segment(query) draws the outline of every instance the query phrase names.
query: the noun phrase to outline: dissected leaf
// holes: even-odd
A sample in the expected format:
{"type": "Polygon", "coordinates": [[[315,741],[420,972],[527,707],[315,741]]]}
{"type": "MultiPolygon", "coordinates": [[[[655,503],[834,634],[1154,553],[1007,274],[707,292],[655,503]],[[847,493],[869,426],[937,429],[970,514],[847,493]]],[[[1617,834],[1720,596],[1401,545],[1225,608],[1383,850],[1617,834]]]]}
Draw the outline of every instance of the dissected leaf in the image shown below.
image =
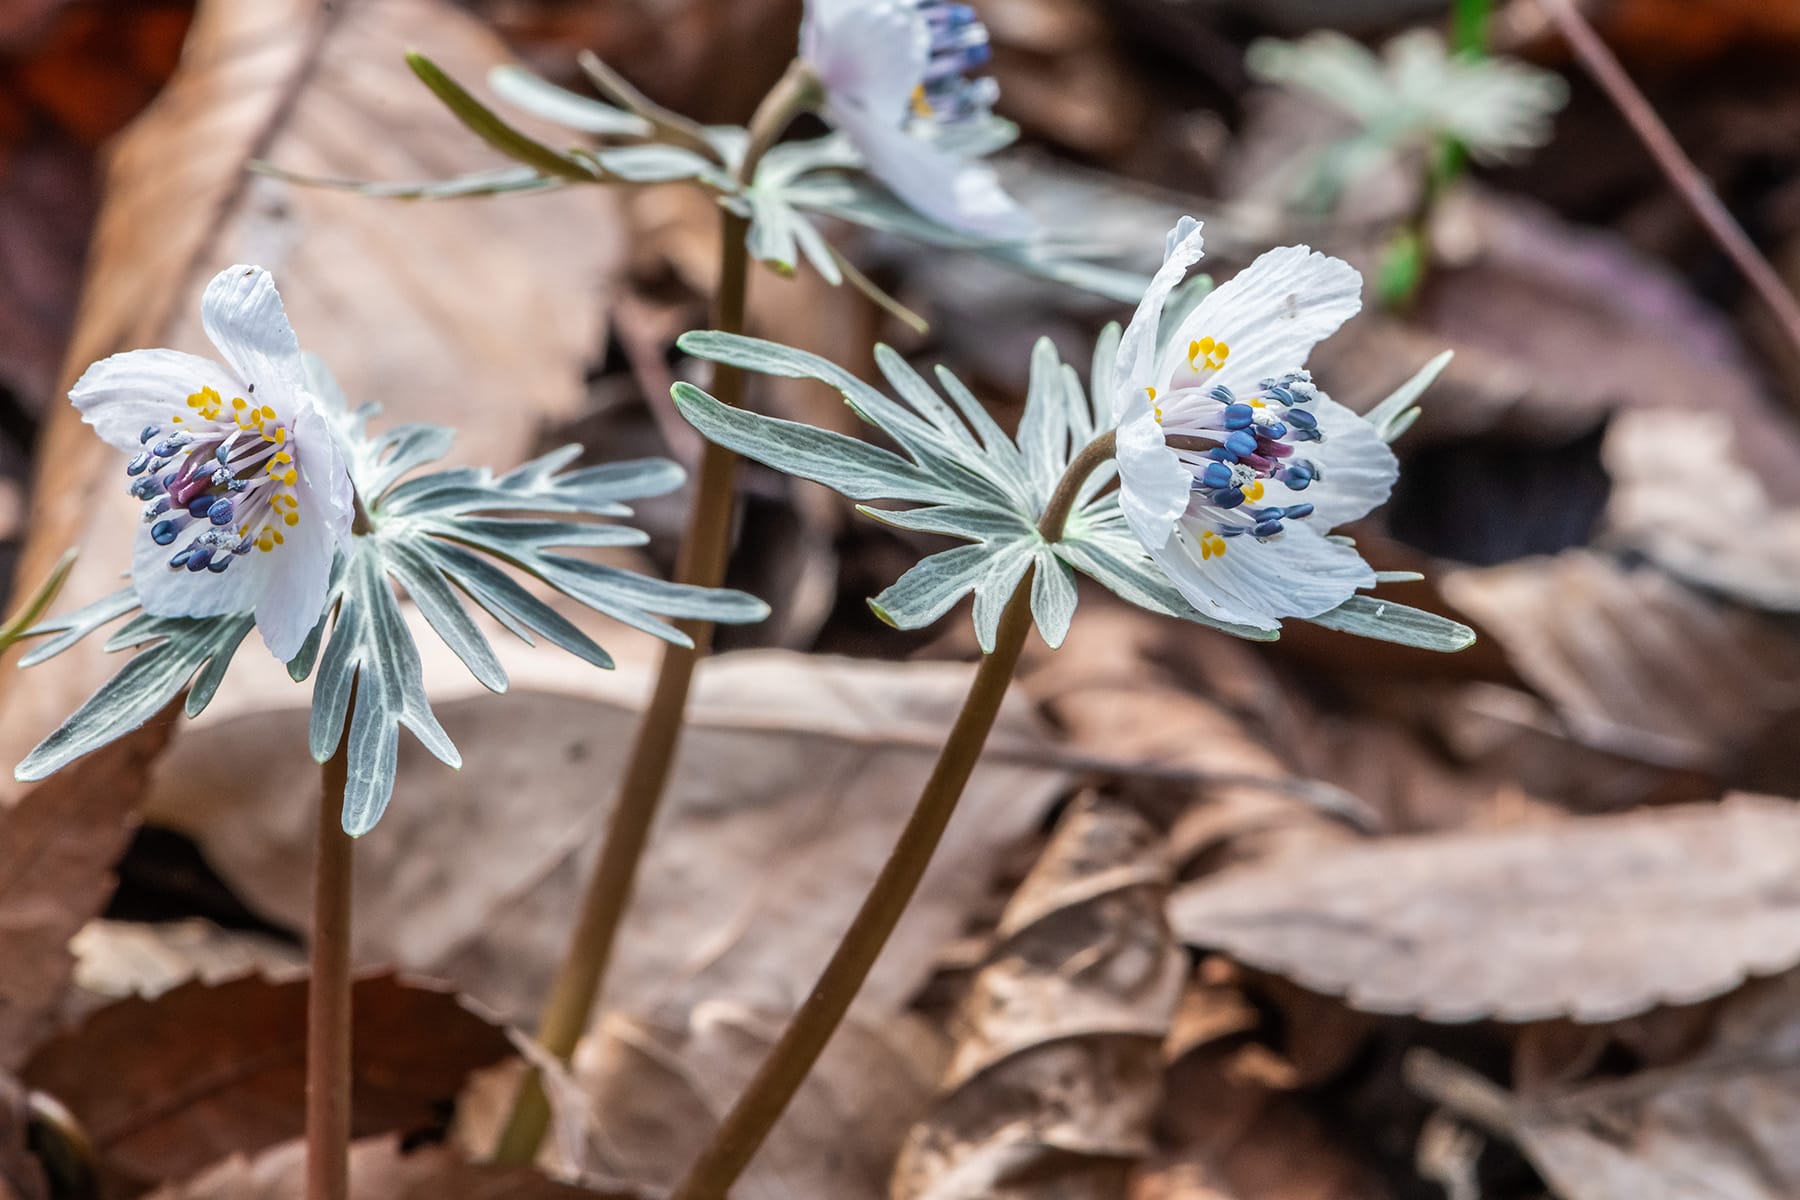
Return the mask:
{"type": "MultiPolygon", "coordinates": [[[[276,984],[254,976],[214,986],[192,982],[153,999],[126,999],[93,1013],[82,1025],[40,1047],[21,1073],[26,1082],[59,1098],[86,1127],[110,1180],[108,1195],[133,1194],[145,1187],[185,1177],[230,1154],[249,1154],[299,1135],[304,1127],[305,981],[276,984]]],[[[510,1054],[504,1031],[468,1009],[450,992],[386,975],[359,981],[354,988],[354,1137],[437,1128],[468,1073],[510,1054]]]]}
{"type": "MultiPolygon", "coordinates": [[[[321,9],[266,0],[201,4],[181,65],[161,100],[115,145],[81,315],[66,361],[65,382],[94,360],[129,348],[162,345],[211,354],[192,299],[222,263],[256,261],[273,271],[302,344],[327,351],[352,395],[384,402],[391,419],[428,418],[457,426],[463,455],[514,463],[538,448],[539,422],[577,412],[584,401],[583,372],[603,325],[603,279],[620,249],[605,192],[575,188],[518,206],[403,206],[245,177],[245,160],[261,154],[299,172],[427,177],[468,148],[468,135],[407,72],[401,51],[414,43],[455,74],[477,76],[503,57],[502,46],[477,20],[435,0],[376,0],[321,9]],[[383,88],[382,104],[368,104],[369,87],[383,88]]],[[[63,594],[77,603],[115,591],[138,522],[122,484],[117,453],[94,437],[70,405],[51,407],[38,449],[57,465],[54,484],[36,497],[18,577],[35,581],[73,544],[83,552],[63,594]]],[[[0,709],[6,763],[15,763],[119,665],[94,645],[5,690],[0,709]]]]}
{"type": "MultiPolygon", "coordinates": [[[[898,402],[825,359],[772,342],[721,333],[689,333],[678,344],[697,356],[780,377],[815,379],[839,390],[854,413],[898,442],[905,457],[834,432],[725,406],[692,385],[677,384],[672,395],[684,416],[710,439],[784,472],[826,484],[853,499],[910,502],[912,509],[860,508],[867,515],[899,527],[954,536],[976,544],[926,558],[869,603],[879,618],[901,629],[922,628],[973,592],[977,642],[985,652],[993,649],[1000,614],[1019,580],[1041,555],[1090,575],[1122,596],[1160,612],[1265,641],[1274,633],[1225,626],[1194,611],[1154,565],[1126,528],[1116,490],[1105,489],[1117,468],[1103,463],[1082,485],[1059,540],[1046,540],[1036,527],[1066,469],[1111,424],[1102,407],[1109,355],[1097,356],[1094,388],[1084,392],[1078,375],[1061,363],[1049,339],[1040,339],[1033,353],[1031,391],[1016,441],[1003,433],[972,393],[944,368],[937,372],[942,395],[888,347],[877,347],[876,359],[898,402]]],[[[1074,593],[1052,577],[1033,592],[1033,618],[1047,645],[1059,645],[1073,611],[1074,593]]]]}
{"type": "Polygon", "coordinates": [[[1511,830],[1440,834],[1349,845],[1311,855],[1302,872],[1280,859],[1203,878],[1180,889],[1171,904],[1171,922],[1187,944],[1213,948],[1369,1012],[1413,1015],[1441,1022],[1567,1018],[1582,1022],[1612,1021],[1662,1005],[1693,1002],[1726,992],[1750,977],[1781,972],[1800,962],[1800,900],[1784,884],[1800,866],[1800,810],[1787,802],[1744,796],[1723,803],[1647,810],[1511,830]]]}
{"type": "Polygon", "coordinates": [[[1042,1195],[1052,1186],[1078,1190],[1076,1181],[1093,1175],[1117,1179],[1126,1163],[1149,1153],[1151,1120],[1160,1099],[1161,1048],[1188,972],[1187,956],[1175,941],[1162,914],[1171,874],[1158,832],[1129,808],[1088,798],[1067,810],[1050,845],[1013,898],[997,929],[998,941],[952,1023],[960,1038],[931,1111],[907,1136],[894,1172],[893,1200],[976,1200],[983,1197],[1042,1195]]]}

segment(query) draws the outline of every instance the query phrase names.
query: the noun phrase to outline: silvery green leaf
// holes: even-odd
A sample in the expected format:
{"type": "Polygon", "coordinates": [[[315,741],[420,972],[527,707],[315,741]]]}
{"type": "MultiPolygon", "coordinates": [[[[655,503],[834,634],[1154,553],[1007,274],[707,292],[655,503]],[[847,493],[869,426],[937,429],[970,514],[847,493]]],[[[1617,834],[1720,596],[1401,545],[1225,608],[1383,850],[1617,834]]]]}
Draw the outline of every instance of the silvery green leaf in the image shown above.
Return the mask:
{"type": "Polygon", "coordinates": [[[146,645],[17,766],[14,777],[27,782],[40,780],[77,758],[99,748],[136,729],[162,709],[200,672],[202,676],[188,702],[190,716],[200,711],[211,696],[234,652],[255,623],[249,615],[206,618],[148,618],[136,637],[137,645],[146,645]]]}
{"type": "Polygon", "coordinates": [[[607,174],[627,182],[650,183],[699,179],[720,190],[732,190],[735,182],[720,169],[717,163],[689,149],[677,146],[648,144],[596,150],[591,155],[607,174]]]}
{"type": "Polygon", "coordinates": [[[807,209],[934,246],[972,252],[1020,272],[1087,291],[1124,303],[1135,303],[1141,298],[1148,279],[1139,273],[1085,261],[1051,242],[990,242],[939,225],[905,205],[873,181],[860,176],[832,173],[801,178],[780,188],[781,197],[796,208],[807,209]]]}
{"type": "Polygon", "coordinates": [[[388,578],[390,552],[377,537],[354,538],[350,558],[335,596],[336,617],[317,669],[309,735],[310,750],[319,763],[330,759],[346,736],[345,721],[354,694],[355,704],[348,731],[347,774],[342,820],[344,832],[357,837],[375,827],[391,796],[396,765],[399,726],[406,725],[432,754],[451,767],[461,767],[461,757],[431,710],[424,688],[421,660],[388,578]]]}
{"type": "Polygon", "coordinates": [[[846,170],[861,167],[865,161],[850,139],[834,132],[822,137],[784,142],[769,149],[756,168],[753,188],[768,187],[772,193],[779,195],[781,189],[803,175],[822,170],[846,170]]]}
{"type": "Polygon", "coordinates": [[[653,129],[648,121],[628,111],[558,86],[519,66],[505,65],[491,69],[488,78],[489,86],[501,99],[530,114],[575,130],[605,136],[645,138],[651,136],[653,129]]]}
{"type": "Polygon", "coordinates": [[[746,235],[746,247],[751,257],[784,275],[794,274],[798,249],[798,227],[803,221],[791,208],[761,192],[753,190],[747,194],[751,215],[751,223],[746,235]]]}
{"type": "Polygon", "coordinates": [[[1392,443],[1410,427],[1419,415],[1418,401],[1425,391],[1442,373],[1454,356],[1454,352],[1446,350],[1429,361],[1406,382],[1365,414],[1365,418],[1387,442],[1392,443]]]}
{"type": "Polygon", "coordinates": [[[517,165],[475,172],[440,180],[418,181],[380,181],[327,177],[292,171],[264,161],[252,161],[247,168],[256,173],[299,185],[346,191],[372,197],[394,199],[455,199],[542,190],[561,186],[567,181],[559,177],[548,177],[532,167],[517,165]]]}
{"type": "MultiPolygon", "coordinates": [[[[891,398],[820,357],[757,339],[714,333],[689,333],[679,343],[689,354],[767,374],[818,380],[838,390],[854,413],[899,443],[899,454],[826,430],[728,407],[688,383],[672,390],[679,411],[709,439],[779,470],[825,484],[856,500],[894,502],[859,510],[894,527],[961,538],[974,544],[930,555],[869,602],[877,617],[904,630],[930,625],[971,592],[978,643],[991,651],[1001,614],[1026,571],[1034,571],[1031,598],[1034,621],[1048,644],[1061,644],[1077,602],[1071,568],[1093,576],[1134,603],[1213,626],[1187,605],[1130,536],[1110,485],[1115,472],[1103,465],[1082,485],[1059,542],[1048,543],[1037,530],[1041,516],[1074,457],[1112,424],[1104,402],[1089,398],[1078,375],[1060,361],[1047,338],[1034,349],[1027,402],[1016,439],[1008,437],[964,385],[940,367],[941,393],[889,347],[876,347],[876,363],[895,394],[891,398]]],[[[1102,337],[1094,363],[1105,379],[1117,346],[1117,330],[1102,337]]],[[[1231,628],[1231,632],[1264,639],[1274,635],[1231,628]]]]}
{"type": "Polygon", "coordinates": [[[462,123],[491,147],[546,176],[593,183],[601,178],[596,170],[574,157],[554,150],[510,124],[478,100],[425,55],[411,51],[406,57],[415,74],[462,123]]]}
{"type": "Polygon", "coordinates": [[[1466,626],[1435,614],[1366,595],[1355,595],[1332,611],[1311,619],[1312,623],[1338,631],[1423,649],[1448,652],[1462,650],[1473,644],[1476,639],[1474,632],[1466,626]]]}
{"type": "Polygon", "coordinates": [[[28,638],[52,634],[59,635],[33,648],[20,659],[19,666],[23,668],[36,665],[65,651],[93,632],[135,610],[139,603],[135,587],[129,586],[80,608],[33,627],[24,636],[28,638]]]}
{"type": "Polygon", "coordinates": [[[63,554],[45,578],[0,627],[0,651],[18,642],[37,633],[37,624],[54,601],[73,568],[78,553],[73,548],[63,554]]]}

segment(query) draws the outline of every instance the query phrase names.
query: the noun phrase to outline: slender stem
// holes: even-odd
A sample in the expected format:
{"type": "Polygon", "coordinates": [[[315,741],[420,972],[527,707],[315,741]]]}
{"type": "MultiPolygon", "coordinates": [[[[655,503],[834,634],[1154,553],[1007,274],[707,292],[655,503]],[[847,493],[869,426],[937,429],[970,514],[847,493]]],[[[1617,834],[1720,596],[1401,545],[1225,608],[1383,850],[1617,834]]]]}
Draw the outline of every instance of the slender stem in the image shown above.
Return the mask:
{"type": "Polygon", "coordinates": [[[1491,15],[1492,0],[1455,0],[1452,17],[1451,48],[1454,52],[1475,57],[1485,57],[1490,44],[1491,15]]]}
{"type": "MultiPolygon", "coordinates": [[[[565,1061],[573,1054],[602,987],[620,924],[630,900],[638,867],[666,787],[678,745],[694,670],[711,646],[712,625],[685,620],[677,623],[693,645],[665,647],[649,702],[639,722],[619,787],[616,800],[565,956],[549,991],[536,1038],[550,1054],[565,1061]]],[[[725,575],[735,503],[737,454],[708,441],[702,454],[693,502],[678,555],[674,577],[680,582],[703,587],[719,587],[725,575]]],[[[765,98],[752,121],[739,179],[751,181],[760,160],[795,116],[816,100],[818,83],[810,70],[797,61],[765,98]]],[[[721,232],[721,263],[714,322],[716,329],[735,333],[743,330],[748,278],[747,220],[724,208],[721,232]]],[[[535,1070],[522,1083],[493,1156],[500,1163],[521,1164],[532,1162],[549,1123],[549,1103],[535,1070]]],[[[739,368],[719,365],[711,388],[717,400],[735,406],[743,400],[744,374],[739,368]]]]}
{"type": "Polygon", "coordinates": [[[1705,176],[1687,155],[1602,39],[1570,0],[1538,0],[1589,73],[1629,123],[1674,188],[1774,315],[1796,353],[1800,356],[1800,304],[1718,196],[1705,176]]]}
{"type": "Polygon", "coordinates": [[[354,687],[337,751],[321,768],[322,790],[318,815],[310,973],[307,1014],[306,1083],[307,1200],[348,1200],[347,1156],[352,1112],[351,979],[352,840],[341,824],[348,763],[350,717],[355,705],[354,687]]]}
{"type": "MultiPolygon", "coordinates": [[[[1000,621],[995,647],[980,663],[966,698],[913,811],[873,886],[808,997],[673,1194],[670,1200],[721,1200],[754,1156],[836,1031],[919,885],[978,760],[999,711],[1031,625],[1032,572],[1028,571],[1013,593],[1000,621]]],[[[1039,532],[1048,540],[1058,540],[1085,479],[1114,453],[1114,434],[1108,433],[1083,450],[1066,471],[1040,519],[1039,532]]]]}

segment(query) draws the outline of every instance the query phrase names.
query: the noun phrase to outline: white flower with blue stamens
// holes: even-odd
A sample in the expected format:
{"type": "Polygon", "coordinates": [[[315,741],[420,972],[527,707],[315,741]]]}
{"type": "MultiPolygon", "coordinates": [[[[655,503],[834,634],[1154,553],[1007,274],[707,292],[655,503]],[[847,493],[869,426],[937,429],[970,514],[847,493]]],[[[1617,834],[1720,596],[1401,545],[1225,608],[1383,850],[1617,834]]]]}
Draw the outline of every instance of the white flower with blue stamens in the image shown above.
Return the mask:
{"type": "Polygon", "coordinates": [[[89,367],[70,392],[71,400],[104,441],[132,455],[126,469],[130,493],[145,506],[134,547],[132,576],[142,609],[157,617],[203,617],[252,612],[269,650],[285,662],[296,654],[323,612],[334,557],[349,539],[355,509],[350,478],[331,430],[307,389],[298,342],[267,270],[239,264],[220,273],[208,284],[201,301],[202,325],[226,363],[169,349],[136,350],[112,356],[89,367]]]}
{"type": "Polygon", "coordinates": [[[1395,458],[1374,426],[1321,392],[1304,367],[1311,349],[1360,309],[1361,277],[1350,265],[1298,245],[1272,250],[1202,300],[1167,340],[1157,338],[1164,303],[1202,253],[1200,225],[1185,217],[1168,236],[1166,256],[1121,341],[1112,382],[1122,507],[1133,532],[1191,605],[1211,619],[1271,630],[1284,618],[1324,615],[1377,579],[1353,547],[1324,536],[1332,527],[1362,517],[1385,500],[1398,474],[1395,458]]]}
{"type": "Polygon", "coordinates": [[[991,78],[971,78],[967,73],[989,59],[988,33],[969,6],[939,0],[806,0],[800,54],[824,86],[826,118],[847,135],[866,160],[871,173],[917,211],[958,231],[993,239],[1014,240],[1028,237],[1035,227],[1027,214],[1002,188],[994,169],[949,147],[956,129],[988,119],[999,90],[991,78]]]}

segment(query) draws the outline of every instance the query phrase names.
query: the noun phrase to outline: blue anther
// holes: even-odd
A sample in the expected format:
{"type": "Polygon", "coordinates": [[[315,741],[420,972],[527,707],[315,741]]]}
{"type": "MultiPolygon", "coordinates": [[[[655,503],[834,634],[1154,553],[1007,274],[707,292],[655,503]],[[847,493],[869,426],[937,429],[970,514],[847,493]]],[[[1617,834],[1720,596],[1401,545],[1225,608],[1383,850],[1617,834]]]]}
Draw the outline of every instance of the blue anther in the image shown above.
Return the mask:
{"type": "Polygon", "coordinates": [[[1230,388],[1222,384],[1216,384],[1207,392],[1210,398],[1222,404],[1230,404],[1234,402],[1235,398],[1234,394],[1230,388]]]}
{"type": "Polygon", "coordinates": [[[1286,511],[1282,506],[1267,506],[1252,510],[1251,515],[1255,521],[1281,520],[1286,511]]]}
{"type": "Polygon", "coordinates": [[[159,517],[168,511],[171,505],[170,499],[166,494],[157,498],[146,506],[144,517],[146,521],[159,517]]]}
{"type": "Polygon", "coordinates": [[[1225,538],[1230,538],[1242,535],[1245,531],[1243,526],[1222,525],[1217,528],[1216,532],[1221,536],[1225,538]]]}
{"type": "Polygon", "coordinates": [[[169,566],[177,568],[185,566],[192,558],[196,551],[195,547],[188,547],[177,553],[169,559],[169,566]]]}
{"type": "Polygon", "coordinates": [[[1274,440],[1279,440],[1288,434],[1288,427],[1280,421],[1271,421],[1258,427],[1259,433],[1264,437],[1274,440]]]}
{"type": "Polygon", "coordinates": [[[1290,520],[1302,519],[1311,516],[1316,507],[1310,503],[1302,503],[1294,505],[1287,506],[1284,513],[1284,518],[1290,520]]]}
{"type": "Polygon", "coordinates": [[[1251,424],[1254,414],[1253,409],[1248,404],[1233,403],[1225,405],[1222,415],[1224,426],[1227,430],[1238,430],[1246,428],[1251,424]]]}
{"type": "Polygon", "coordinates": [[[1287,413],[1285,419],[1296,428],[1311,430],[1317,428],[1318,422],[1317,417],[1311,412],[1303,408],[1299,408],[1287,413]]]}
{"type": "Polygon", "coordinates": [[[1214,494],[1212,501],[1217,507],[1224,509],[1232,509],[1241,505],[1246,501],[1243,492],[1236,488],[1224,488],[1214,494]]]}
{"type": "Polygon", "coordinates": [[[1282,524],[1280,520],[1259,521],[1251,530],[1252,535],[1259,538],[1266,538],[1274,536],[1282,531],[1282,524]]]}
{"type": "Polygon", "coordinates": [[[127,475],[136,476],[141,474],[149,467],[152,456],[147,452],[141,452],[130,460],[126,467],[127,475]]]}
{"type": "Polygon", "coordinates": [[[1316,428],[1308,429],[1297,428],[1292,431],[1292,440],[1296,442],[1317,442],[1323,440],[1323,433],[1316,428]]]}
{"type": "Polygon", "coordinates": [[[215,457],[220,463],[224,463],[228,461],[229,451],[230,448],[227,442],[221,442],[215,451],[215,457]]]}
{"type": "Polygon", "coordinates": [[[155,425],[146,425],[140,433],[140,444],[148,443],[150,439],[156,436],[159,431],[159,427],[155,425]]]}
{"type": "Polygon", "coordinates": [[[228,524],[233,518],[233,501],[227,497],[222,497],[213,501],[205,513],[213,525],[220,526],[228,524]]]}
{"type": "Polygon", "coordinates": [[[231,554],[241,556],[249,553],[255,544],[246,538],[241,538],[231,549],[231,554]]]}
{"type": "Polygon", "coordinates": [[[1238,461],[1238,455],[1222,446],[1215,446],[1204,452],[1205,457],[1214,461],[1224,463],[1234,463],[1238,461]]]}
{"type": "Polygon", "coordinates": [[[152,453],[159,458],[167,459],[171,458],[181,449],[185,442],[176,438],[168,438],[158,442],[152,448],[152,453]]]}
{"type": "Polygon", "coordinates": [[[206,568],[212,557],[212,551],[210,547],[202,545],[185,552],[189,555],[184,564],[189,572],[198,572],[206,568]]]}
{"type": "Polygon", "coordinates": [[[1257,448],[1255,436],[1241,429],[1229,434],[1225,440],[1224,447],[1238,457],[1253,454],[1257,448]]]}
{"type": "Polygon", "coordinates": [[[207,570],[216,574],[221,573],[227,569],[233,560],[229,554],[211,558],[207,565],[207,570]]]}
{"type": "Polygon", "coordinates": [[[154,541],[159,545],[165,546],[172,543],[179,531],[180,526],[173,520],[165,520],[157,522],[152,528],[151,535],[154,541]]]}
{"type": "Polygon", "coordinates": [[[1266,398],[1274,400],[1284,406],[1292,407],[1296,401],[1294,394],[1285,386],[1277,384],[1265,384],[1263,393],[1266,398]]]}
{"type": "Polygon", "coordinates": [[[145,475],[134,481],[129,489],[130,494],[135,498],[146,501],[160,494],[163,489],[157,477],[153,475],[145,475]]]}
{"type": "Polygon", "coordinates": [[[198,517],[207,516],[215,498],[204,493],[191,501],[187,506],[187,510],[191,516],[198,517]]]}
{"type": "Polygon", "coordinates": [[[1221,462],[1214,461],[1207,464],[1200,474],[1200,482],[1209,488],[1218,488],[1228,486],[1232,480],[1232,472],[1229,466],[1221,462]]]}

